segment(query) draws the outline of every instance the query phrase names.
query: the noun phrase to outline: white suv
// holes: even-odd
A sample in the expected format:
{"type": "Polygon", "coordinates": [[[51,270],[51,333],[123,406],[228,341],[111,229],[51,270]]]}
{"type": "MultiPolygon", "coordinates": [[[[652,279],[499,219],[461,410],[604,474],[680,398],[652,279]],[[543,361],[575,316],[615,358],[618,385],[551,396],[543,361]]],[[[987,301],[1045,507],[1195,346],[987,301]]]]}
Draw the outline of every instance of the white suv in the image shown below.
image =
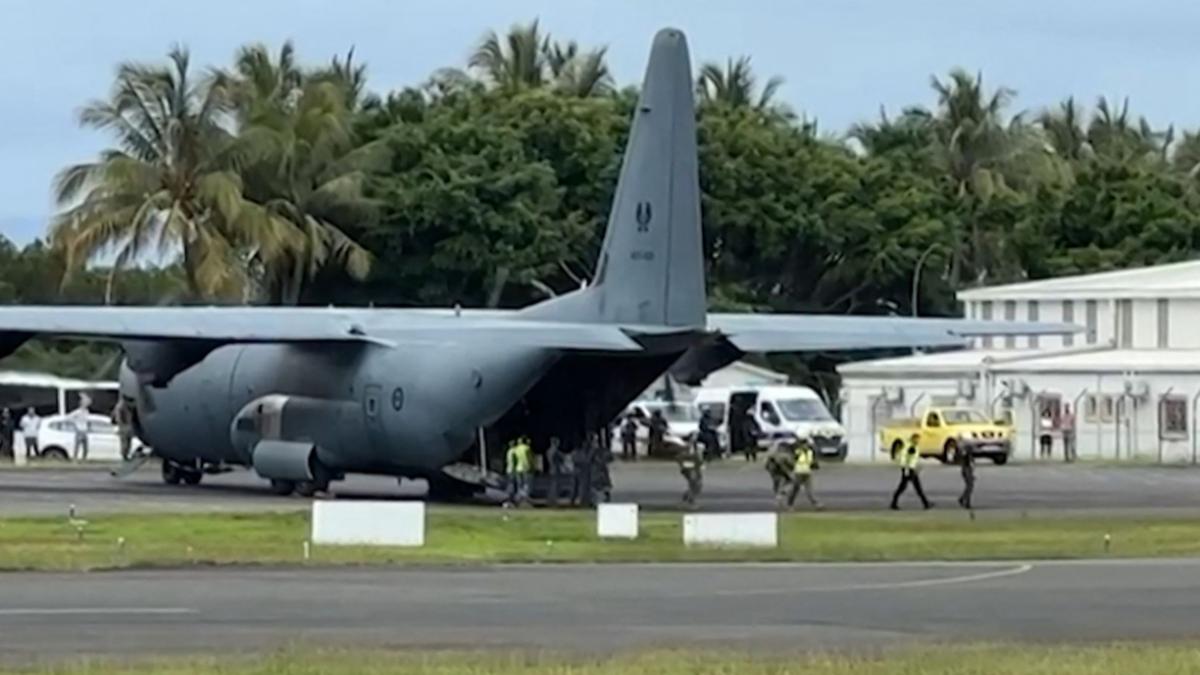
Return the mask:
{"type": "MultiPolygon", "coordinates": [[[[56,415],[42,419],[38,429],[38,440],[39,456],[45,459],[64,461],[72,460],[75,438],[75,421],[68,415],[56,415]]],[[[91,414],[88,418],[88,461],[120,461],[120,444],[116,426],[107,415],[91,414]]],[[[135,437],[132,447],[133,453],[145,449],[135,437]]]]}

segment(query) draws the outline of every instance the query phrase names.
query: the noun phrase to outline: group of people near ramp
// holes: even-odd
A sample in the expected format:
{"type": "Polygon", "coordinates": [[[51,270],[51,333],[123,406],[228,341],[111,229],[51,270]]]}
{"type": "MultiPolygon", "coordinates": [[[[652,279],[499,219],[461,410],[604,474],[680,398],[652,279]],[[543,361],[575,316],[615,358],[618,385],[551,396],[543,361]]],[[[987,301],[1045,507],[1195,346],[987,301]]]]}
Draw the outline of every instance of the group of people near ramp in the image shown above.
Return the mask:
{"type": "Polygon", "coordinates": [[[573,449],[564,448],[557,437],[550,439],[548,448],[541,457],[540,467],[536,466],[535,458],[529,437],[518,437],[509,443],[505,456],[506,498],[503,504],[507,507],[518,507],[532,503],[535,477],[540,477],[539,492],[544,492],[546,505],[552,508],[564,503],[573,506],[589,507],[601,501],[610,501],[612,486],[609,467],[613,460],[612,453],[598,434],[594,434],[573,449]]]}

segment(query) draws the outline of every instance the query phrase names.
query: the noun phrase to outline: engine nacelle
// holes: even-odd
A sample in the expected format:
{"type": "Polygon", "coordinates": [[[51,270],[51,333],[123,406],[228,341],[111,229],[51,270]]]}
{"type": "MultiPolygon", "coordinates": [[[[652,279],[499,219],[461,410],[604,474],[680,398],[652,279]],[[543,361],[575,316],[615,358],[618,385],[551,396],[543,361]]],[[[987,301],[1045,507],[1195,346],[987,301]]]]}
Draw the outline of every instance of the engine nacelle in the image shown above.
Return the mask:
{"type": "Polygon", "coordinates": [[[312,479],[290,475],[312,470],[312,459],[316,458],[323,466],[336,470],[359,462],[370,450],[361,408],[357,402],[273,394],[258,398],[245,405],[234,418],[230,428],[230,440],[235,451],[247,465],[251,465],[264,477],[292,480],[312,479]]]}

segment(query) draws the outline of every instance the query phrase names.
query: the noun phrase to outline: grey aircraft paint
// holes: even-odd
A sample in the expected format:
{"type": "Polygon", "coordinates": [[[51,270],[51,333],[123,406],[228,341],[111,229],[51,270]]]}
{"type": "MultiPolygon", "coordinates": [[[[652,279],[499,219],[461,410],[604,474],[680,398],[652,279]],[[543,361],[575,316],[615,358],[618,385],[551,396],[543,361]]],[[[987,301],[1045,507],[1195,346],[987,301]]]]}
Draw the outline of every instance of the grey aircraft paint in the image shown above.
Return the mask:
{"type": "Polygon", "coordinates": [[[164,480],[199,481],[202,471],[229,465],[251,466],[280,492],[322,488],[328,481],[353,472],[430,478],[432,487],[471,488],[464,478],[481,484],[503,458],[494,450],[516,435],[530,435],[539,450],[555,435],[569,448],[606,424],[653,380],[668,370],[689,382],[751,351],[963,345],[969,336],[984,334],[1046,334],[1076,331],[1076,327],[1053,324],[800,315],[707,315],[703,266],[694,102],[687,44],[681,31],[667,29],[656,34],[592,286],[519,311],[392,309],[11,307],[0,309],[0,358],[36,334],[119,341],[128,356],[120,374],[122,394],[136,403],[138,433],[164,460],[164,480]]]}

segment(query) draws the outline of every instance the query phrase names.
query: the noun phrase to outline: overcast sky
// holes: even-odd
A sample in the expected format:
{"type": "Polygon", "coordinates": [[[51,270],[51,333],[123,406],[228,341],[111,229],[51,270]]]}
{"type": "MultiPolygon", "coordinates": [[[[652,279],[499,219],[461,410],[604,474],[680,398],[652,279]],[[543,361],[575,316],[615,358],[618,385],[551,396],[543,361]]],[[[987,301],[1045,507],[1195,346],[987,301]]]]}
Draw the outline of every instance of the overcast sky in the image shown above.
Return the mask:
{"type": "Polygon", "coordinates": [[[621,85],[637,81],[654,31],[669,24],[686,30],[696,62],[749,53],[758,74],[785,77],[781,98],[820,123],[822,131],[842,131],[851,123],[876,117],[881,104],[892,110],[913,103],[930,103],[929,77],[959,65],[984,72],[985,80],[1018,89],[1017,108],[1038,109],[1073,94],[1090,103],[1097,96],[1130,97],[1133,110],[1159,125],[1200,126],[1200,71],[1194,37],[1200,22],[1200,3],[1183,0],[813,0],[716,2],[708,0],[445,0],[422,2],[398,0],[207,0],[197,3],[116,0],[0,0],[0,232],[21,243],[40,235],[53,208],[48,190],[54,174],[66,164],[89,160],[108,142],[102,134],[79,129],[74,118],[82,103],[106,93],[118,61],[161,59],[172,42],[187,44],[200,64],[225,65],[240,44],[258,40],[274,45],[293,38],[304,61],[322,62],[352,46],[369,67],[370,88],[378,92],[421,81],[438,66],[462,65],[483,32],[537,17],[552,35],[609,47],[610,63],[621,85]]]}

